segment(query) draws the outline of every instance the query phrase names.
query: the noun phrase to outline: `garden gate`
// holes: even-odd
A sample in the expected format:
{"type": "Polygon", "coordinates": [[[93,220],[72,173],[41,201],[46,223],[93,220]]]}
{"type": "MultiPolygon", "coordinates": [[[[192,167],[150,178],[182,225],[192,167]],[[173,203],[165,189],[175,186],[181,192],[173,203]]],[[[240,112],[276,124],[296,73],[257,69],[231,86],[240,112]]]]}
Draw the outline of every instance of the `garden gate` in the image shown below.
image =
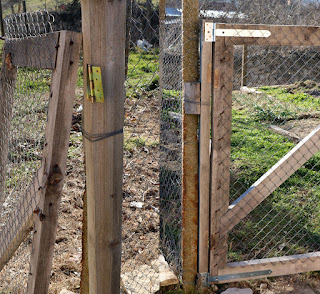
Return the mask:
{"type": "MultiPolygon", "coordinates": [[[[236,253],[232,249],[243,245],[228,242],[228,235],[244,233],[236,227],[241,223],[243,227],[251,225],[250,213],[260,206],[259,216],[263,221],[269,217],[270,211],[275,212],[275,207],[271,208],[264,202],[278,188],[299,169],[304,169],[309,159],[315,156],[320,149],[320,124],[280,159],[266,172],[235,199],[229,200],[230,190],[231,157],[233,145],[232,138],[234,132],[232,128],[233,105],[237,104],[233,87],[233,61],[234,47],[239,45],[260,46],[320,46],[320,27],[217,24],[204,20],[203,24],[201,46],[201,99],[192,103],[200,103],[200,154],[199,183],[200,193],[199,234],[198,281],[203,287],[213,283],[224,283],[249,279],[275,276],[320,270],[320,249],[314,241],[310,247],[297,245],[306,236],[312,236],[312,240],[320,241],[317,228],[318,214],[309,197],[318,198],[318,189],[312,192],[290,194],[284,204],[296,201],[295,195],[299,194],[299,200],[292,207],[309,208],[302,214],[310,216],[309,222],[301,226],[292,222],[297,219],[298,210],[292,210],[282,216],[281,224],[274,218],[260,224],[258,239],[264,238],[266,234],[274,236],[273,241],[265,244],[263,250],[273,247],[278,249],[269,254],[259,255],[256,245],[252,245],[251,250],[256,252],[251,260],[243,260],[243,256],[234,257],[236,253]],[[281,225],[279,230],[263,231],[270,224],[275,227],[281,225]],[[290,247],[290,241],[299,239],[295,246],[290,247]],[[210,151],[210,133],[212,137],[211,152],[210,151]],[[234,261],[228,263],[228,258],[234,261]],[[275,235],[280,238],[277,242],[275,235]],[[212,108],[210,117],[210,104],[212,108]]],[[[318,164],[313,164],[312,169],[314,176],[319,178],[318,164]]],[[[242,105],[238,110],[248,115],[249,109],[242,105]]],[[[251,138],[246,137],[242,139],[242,144],[248,144],[251,138]]],[[[259,89],[248,89],[253,92],[260,93],[259,89]]],[[[243,126],[249,124],[249,120],[243,120],[243,126]]],[[[238,171],[247,167],[237,166],[238,171]]],[[[258,125],[267,126],[266,121],[258,125]]],[[[186,86],[185,90],[186,94],[190,87],[186,86]]]]}

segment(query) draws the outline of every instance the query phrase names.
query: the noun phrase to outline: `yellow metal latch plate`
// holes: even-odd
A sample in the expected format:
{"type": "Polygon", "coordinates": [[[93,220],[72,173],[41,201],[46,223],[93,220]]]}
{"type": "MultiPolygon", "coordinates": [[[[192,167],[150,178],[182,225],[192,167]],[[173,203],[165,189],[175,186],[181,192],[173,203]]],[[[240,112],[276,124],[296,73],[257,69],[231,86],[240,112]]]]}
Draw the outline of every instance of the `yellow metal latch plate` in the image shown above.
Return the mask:
{"type": "Polygon", "coordinates": [[[93,102],[97,102],[102,103],[104,102],[103,83],[102,85],[101,69],[100,67],[88,65],[88,74],[87,95],[87,99],[91,100],[93,102]]]}

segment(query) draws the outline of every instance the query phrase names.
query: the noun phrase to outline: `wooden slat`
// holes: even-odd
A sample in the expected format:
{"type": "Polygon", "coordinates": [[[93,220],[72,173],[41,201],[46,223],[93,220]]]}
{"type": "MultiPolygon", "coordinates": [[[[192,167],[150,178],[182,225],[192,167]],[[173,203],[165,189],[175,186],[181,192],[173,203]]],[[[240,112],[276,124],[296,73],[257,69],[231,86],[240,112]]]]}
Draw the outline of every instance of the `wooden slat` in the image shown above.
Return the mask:
{"type": "Polygon", "coordinates": [[[65,173],[72,117],[73,105],[73,101],[75,94],[77,75],[79,62],[82,37],[81,33],[61,31],[59,38],[59,46],[56,67],[52,74],[51,85],[51,101],[55,101],[57,105],[54,112],[56,114],[54,122],[46,140],[48,145],[52,145],[52,148],[46,150],[45,158],[49,159],[50,164],[46,164],[46,174],[48,174],[48,179],[46,183],[46,193],[42,196],[38,207],[40,212],[39,216],[36,220],[34,230],[33,250],[31,254],[31,258],[30,273],[28,281],[28,293],[47,293],[49,286],[57,225],[64,177],[65,173]]]}
{"type": "Polygon", "coordinates": [[[216,40],[214,47],[214,87],[212,108],[212,141],[211,164],[211,215],[210,238],[210,275],[217,275],[218,268],[224,267],[227,262],[227,235],[221,233],[220,225],[221,217],[228,211],[229,197],[230,169],[231,138],[232,102],[233,74],[233,46],[226,46],[222,38],[216,40]]]}
{"type": "Polygon", "coordinates": [[[221,228],[225,234],[228,232],[244,218],[256,207],[274,191],[315,154],[320,150],[320,124],[307,136],[289,152],[258,180],[230,206],[230,210],[222,217],[221,228]]]}
{"type": "Polygon", "coordinates": [[[320,27],[302,26],[292,26],[260,25],[218,24],[216,26],[217,29],[235,29],[258,30],[268,30],[271,32],[271,36],[267,38],[231,37],[217,37],[218,39],[222,38],[226,40],[225,41],[226,45],[264,45],[287,46],[320,46],[320,27]]]}
{"type": "Polygon", "coordinates": [[[184,83],[184,102],[185,114],[195,114],[199,115],[200,113],[200,83],[198,82],[186,82],[188,83],[184,83]]]}
{"type": "Polygon", "coordinates": [[[14,95],[13,91],[17,75],[16,67],[12,63],[12,57],[10,53],[3,49],[3,59],[1,71],[0,82],[0,151],[0,215],[5,197],[4,196],[5,177],[6,179],[6,169],[8,157],[9,139],[10,129],[12,117],[13,95],[14,95]]]}
{"type": "MultiPolygon", "coordinates": [[[[237,262],[229,263],[224,269],[219,269],[218,274],[219,276],[261,271],[270,270],[272,271],[272,273],[264,276],[258,276],[254,278],[259,278],[288,275],[299,273],[313,271],[320,271],[320,252],[315,252],[311,253],[290,256],[269,258],[256,260],[237,262]]],[[[234,282],[236,279],[230,280],[219,281],[218,284],[234,282]]],[[[237,278],[236,281],[250,280],[255,279],[251,277],[249,278],[237,278]]]]}
{"type": "Polygon", "coordinates": [[[10,40],[5,44],[5,48],[6,52],[10,52],[12,56],[12,61],[15,66],[23,66],[42,69],[54,69],[56,60],[58,39],[59,37],[59,32],[54,32],[56,33],[52,33],[40,36],[30,37],[23,39],[16,39],[10,40]]]}
{"type": "MultiPolygon", "coordinates": [[[[123,134],[118,134],[96,142],[84,139],[86,170],[88,238],[89,281],[90,293],[120,293],[121,239],[122,204],[123,146],[123,134]]],[[[85,98],[83,116],[83,129],[90,134],[103,134],[122,130],[124,122],[124,93],[125,71],[126,0],[110,1],[98,0],[94,1],[82,0],[82,19],[84,68],[89,64],[101,67],[103,88],[105,103],[93,103],[85,98]]],[[[84,69],[84,80],[88,77],[84,69]]],[[[85,90],[86,94],[86,83],[84,83],[85,90]]]]}
{"type": "Polygon", "coordinates": [[[201,273],[209,272],[209,230],[210,208],[209,202],[210,196],[210,139],[211,119],[210,115],[212,86],[212,42],[204,42],[204,24],[203,22],[202,32],[201,68],[201,98],[200,121],[199,153],[199,227],[198,268],[198,272],[201,273]]]}

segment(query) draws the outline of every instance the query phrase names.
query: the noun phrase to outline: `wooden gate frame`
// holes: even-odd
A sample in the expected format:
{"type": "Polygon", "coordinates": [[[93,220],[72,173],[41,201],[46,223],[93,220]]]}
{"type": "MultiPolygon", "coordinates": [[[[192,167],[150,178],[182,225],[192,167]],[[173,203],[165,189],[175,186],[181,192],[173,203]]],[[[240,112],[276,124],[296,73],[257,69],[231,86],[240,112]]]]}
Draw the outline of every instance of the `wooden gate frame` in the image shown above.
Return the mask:
{"type": "Polygon", "coordinates": [[[0,102],[6,95],[5,79],[9,79],[10,84],[15,84],[17,66],[26,66],[41,69],[52,69],[49,107],[45,135],[46,140],[40,168],[37,173],[36,181],[27,189],[25,196],[21,198],[20,206],[25,210],[12,212],[6,224],[0,233],[0,270],[7,264],[32,227],[34,231],[33,248],[30,261],[31,265],[28,282],[28,293],[47,293],[50,279],[56,232],[58,221],[58,215],[65,173],[67,153],[68,149],[75,91],[82,39],[82,33],[62,31],[39,36],[6,42],[3,53],[5,57],[1,74],[0,102]],[[15,73],[8,76],[8,71],[15,73]],[[15,234],[11,235],[13,227],[15,234]],[[35,201],[32,199],[35,192],[35,201]]]}
{"type": "Polygon", "coordinates": [[[209,20],[203,20],[202,28],[201,53],[201,98],[200,131],[199,198],[199,230],[198,285],[207,286],[211,283],[225,283],[250,279],[293,274],[307,271],[320,270],[320,252],[273,258],[227,263],[227,255],[228,247],[227,243],[228,233],[235,226],[287,179],[320,149],[320,125],[280,160],[233,203],[229,207],[230,164],[231,144],[231,122],[234,55],[234,45],[303,46],[320,46],[320,27],[290,26],[250,25],[214,24],[209,20]],[[236,34],[243,30],[250,30],[251,33],[267,29],[271,34],[267,37],[256,37],[222,36],[221,30],[231,29],[236,34]],[[212,100],[211,123],[208,114],[208,109],[204,106],[212,100]],[[212,134],[211,157],[209,151],[210,129],[212,134]],[[214,37],[212,28],[220,30],[219,36],[214,37]],[[211,167],[205,163],[211,161],[211,167]],[[212,37],[214,41],[209,41],[212,37]]]}

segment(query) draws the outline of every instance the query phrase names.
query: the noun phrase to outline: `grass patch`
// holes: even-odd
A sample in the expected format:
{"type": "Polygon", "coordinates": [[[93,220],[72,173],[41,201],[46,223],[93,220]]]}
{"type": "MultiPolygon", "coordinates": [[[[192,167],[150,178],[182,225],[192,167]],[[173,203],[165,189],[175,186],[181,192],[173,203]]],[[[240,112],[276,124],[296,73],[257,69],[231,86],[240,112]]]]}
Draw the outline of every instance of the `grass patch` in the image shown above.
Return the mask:
{"type": "Polygon", "coordinates": [[[140,51],[142,50],[132,50],[129,55],[128,67],[128,71],[126,84],[127,96],[129,98],[140,98],[143,92],[153,90],[159,87],[159,49],[153,49],[148,52],[140,51]]]}
{"type": "Polygon", "coordinates": [[[261,87],[257,89],[257,93],[247,94],[237,91],[234,92],[234,103],[237,108],[245,107],[249,111],[253,113],[257,121],[262,121],[280,124],[289,120],[293,120],[304,114],[312,113],[319,110],[320,106],[320,101],[319,96],[311,95],[314,93],[320,92],[320,88],[317,83],[306,82],[302,85],[314,85],[313,88],[306,89],[299,83],[290,86],[280,87],[261,87]]]}
{"type": "MultiPolygon", "coordinates": [[[[229,251],[229,260],[233,261],[289,255],[318,251],[320,242],[320,216],[318,212],[320,208],[320,188],[319,184],[320,172],[320,156],[319,151],[263,202],[249,214],[247,218],[237,225],[230,234],[229,251]]],[[[244,192],[290,150],[296,145],[268,128],[269,123],[280,123],[306,112],[313,112],[318,109],[319,102],[317,98],[304,92],[299,88],[300,92],[287,88],[262,87],[258,90],[263,93],[253,94],[234,93],[234,103],[232,127],[231,158],[232,162],[231,169],[231,203],[244,192]]]]}

